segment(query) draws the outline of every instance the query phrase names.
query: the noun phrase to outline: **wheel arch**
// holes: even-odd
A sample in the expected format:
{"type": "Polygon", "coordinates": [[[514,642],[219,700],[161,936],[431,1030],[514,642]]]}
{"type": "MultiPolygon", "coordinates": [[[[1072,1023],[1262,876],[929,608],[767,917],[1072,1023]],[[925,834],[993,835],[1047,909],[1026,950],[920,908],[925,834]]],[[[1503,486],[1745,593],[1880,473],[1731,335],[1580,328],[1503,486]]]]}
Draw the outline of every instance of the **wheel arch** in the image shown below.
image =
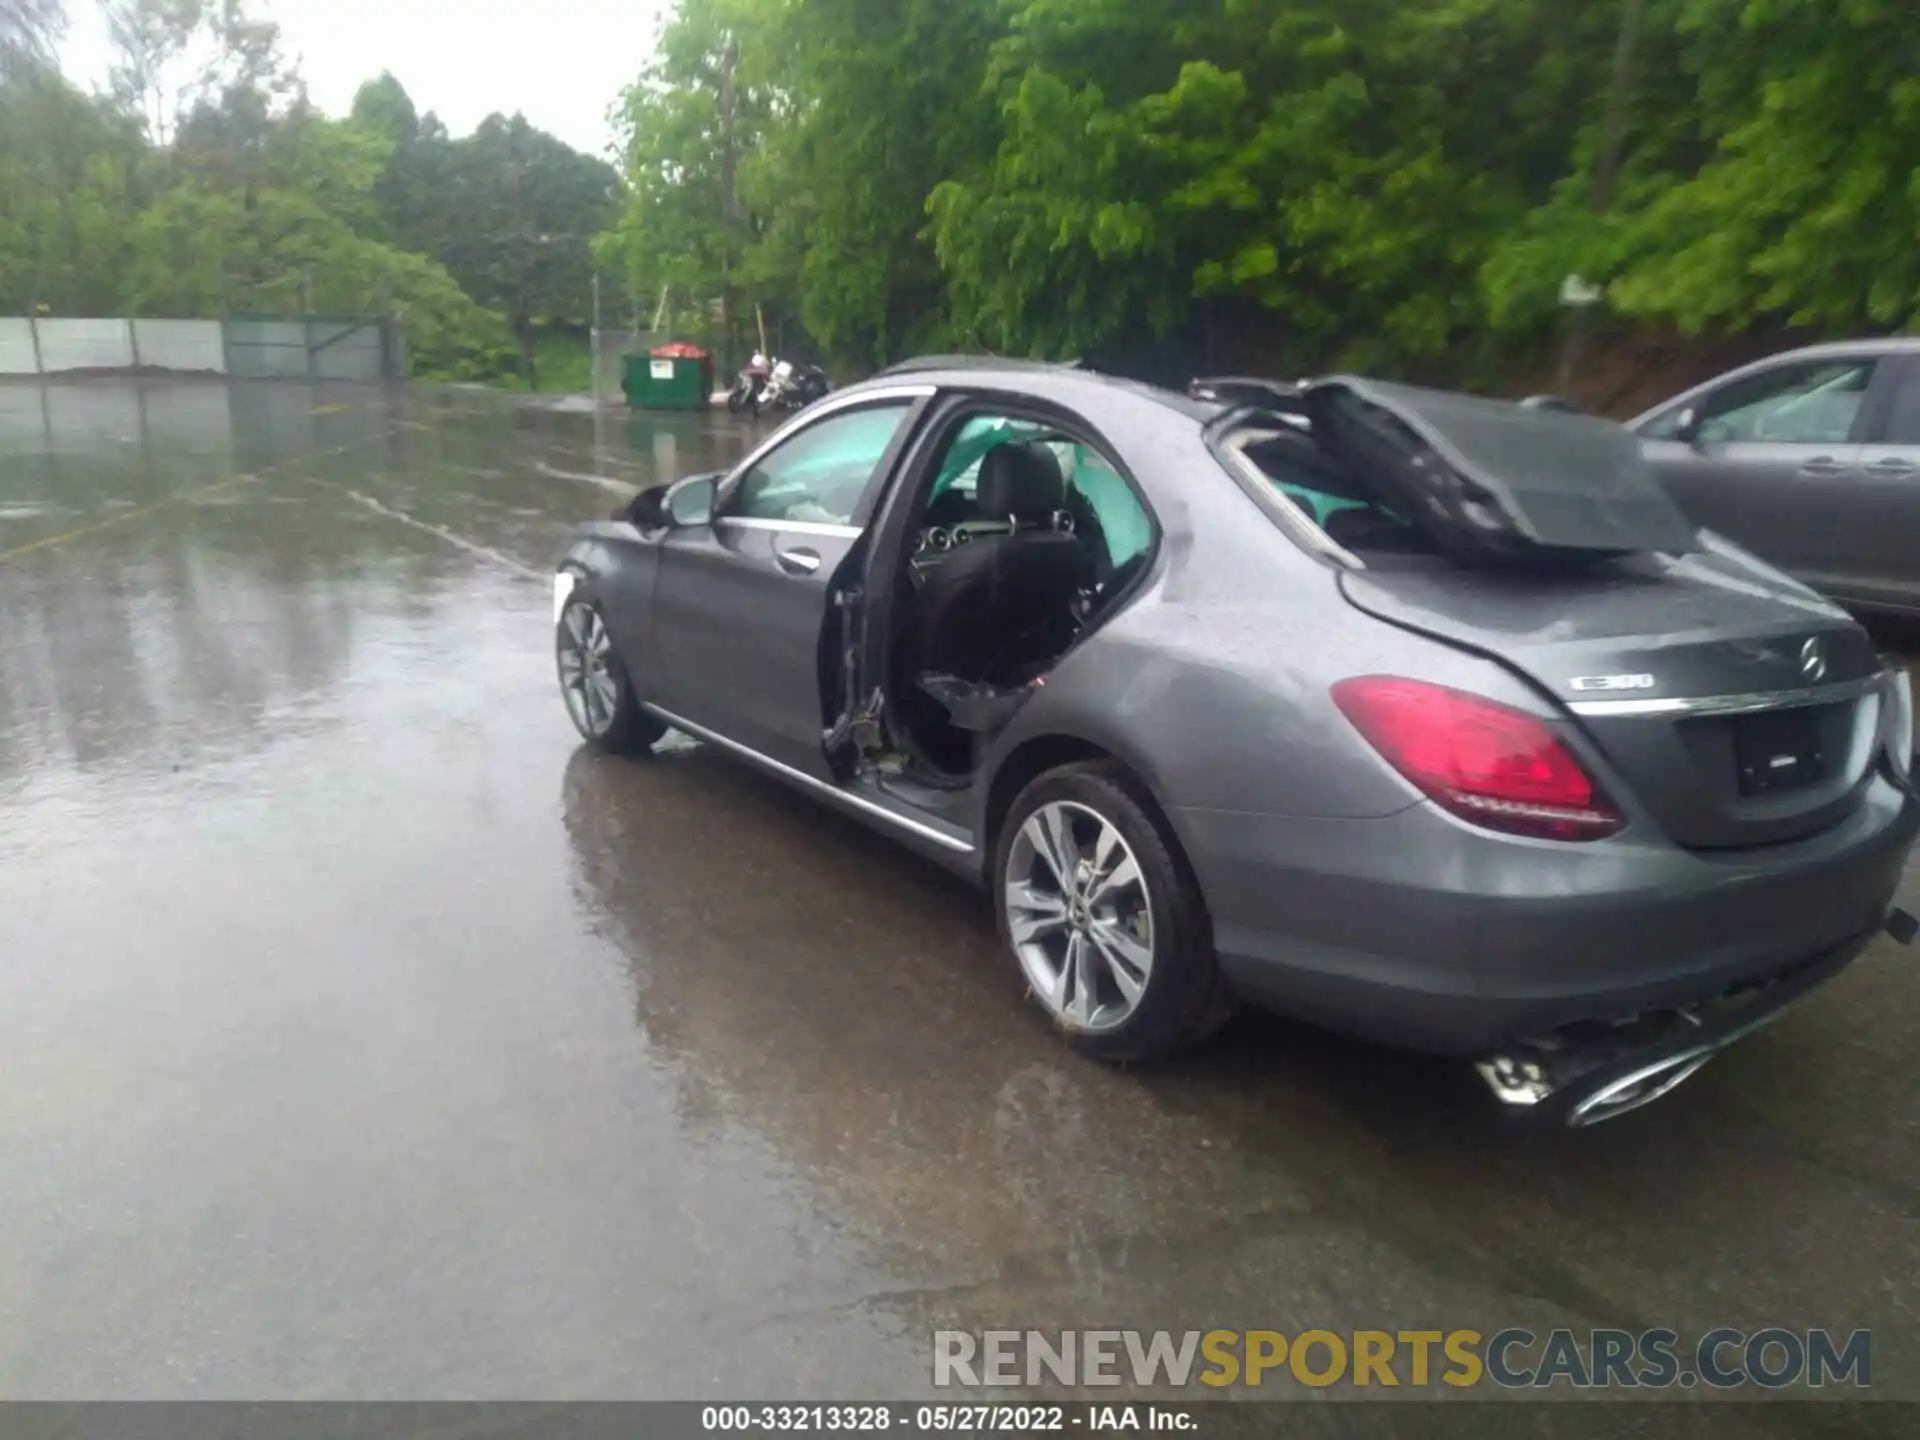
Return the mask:
{"type": "Polygon", "coordinates": [[[1069,765],[1106,762],[1118,767],[1169,828],[1177,832],[1170,810],[1154,790],[1143,769],[1118,750],[1078,734],[1057,731],[1023,738],[995,766],[984,797],[980,831],[983,870],[990,868],[998,848],[1001,830],[1017,796],[1033,781],[1049,771],[1069,765]]]}

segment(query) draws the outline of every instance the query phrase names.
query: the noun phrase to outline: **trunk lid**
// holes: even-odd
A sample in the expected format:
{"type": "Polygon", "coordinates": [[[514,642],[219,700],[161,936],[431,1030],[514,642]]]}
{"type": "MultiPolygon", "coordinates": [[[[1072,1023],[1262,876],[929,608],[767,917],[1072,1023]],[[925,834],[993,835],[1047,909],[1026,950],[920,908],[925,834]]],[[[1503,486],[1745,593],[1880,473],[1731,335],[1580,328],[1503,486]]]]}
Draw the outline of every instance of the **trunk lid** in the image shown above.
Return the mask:
{"type": "Polygon", "coordinates": [[[1867,635],[1840,610],[1721,542],[1710,541],[1707,551],[1678,557],[1645,554],[1557,573],[1468,570],[1445,562],[1343,572],[1339,583],[1348,601],[1367,614],[1498,660],[1562,703],[1642,806],[1678,844],[1703,850],[1785,842],[1838,822],[1855,806],[1876,754],[1883,700],[1882,665],[1867,635]]]}

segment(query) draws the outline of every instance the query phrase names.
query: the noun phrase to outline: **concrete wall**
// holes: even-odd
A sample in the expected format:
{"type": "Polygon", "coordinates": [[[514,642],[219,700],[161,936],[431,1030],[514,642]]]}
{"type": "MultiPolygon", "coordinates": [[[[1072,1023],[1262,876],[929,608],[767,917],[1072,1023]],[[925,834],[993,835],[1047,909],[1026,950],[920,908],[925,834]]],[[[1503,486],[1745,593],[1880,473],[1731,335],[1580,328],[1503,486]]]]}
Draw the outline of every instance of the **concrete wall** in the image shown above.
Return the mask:
{"type": "Polygon", "coordinates": [[[147,319],[132,320],[135,354],[139,365],[185,372],[207,372],[224,373],[227,367],[222,325],[217,321],[147,319]]]}
{"type": "Polygon", "coordinates": [[[77,369],[128,369],[135,364],[131,324],[125,319],[88,320],[61,319],[37,321],[41,372],[50,374],[77,369]]]}
{"type": "Polygon", "coordinates": [[[238,377],[378,381],[406,373],[397,323],[326,320],[232,319],[227,321],[155,319],[39,319],[0,316],[0,376],[49,374],[78,370],[127,370],[139,367],[186,373],[230,373],[238,377]]]}
{"type": "Polygon", "coordinates": [[[32,321],[24,318],[0,317],[0,375],[54,374],[79,369],[124,370],[138,365],[187,372],[224,372],[226,368],[222,327],[219,321],[48,318],[32,321]]]}

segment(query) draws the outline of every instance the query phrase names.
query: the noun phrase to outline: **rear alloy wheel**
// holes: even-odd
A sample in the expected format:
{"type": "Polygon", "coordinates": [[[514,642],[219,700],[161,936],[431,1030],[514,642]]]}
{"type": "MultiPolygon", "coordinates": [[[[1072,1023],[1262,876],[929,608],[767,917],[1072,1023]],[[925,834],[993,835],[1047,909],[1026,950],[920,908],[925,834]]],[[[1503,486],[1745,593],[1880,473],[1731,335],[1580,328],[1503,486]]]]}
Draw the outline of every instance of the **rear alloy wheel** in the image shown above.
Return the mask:
{"type": "Polygon", "coordinates": [[[998,849],[996,898],[1002,936],[1017,961],[1033,1001],[1081,1051],[1107,1060],[1150,1059],[1173,1053],[1210,1035],[1225,1020],[1232,1004],[1213,957],[1210,926],[1197,884],[1161,821],[1123,772],[1111,765],[1082,765],[1049,772],[1026,788],[1009,812],[998,849]]]}
{"type": "Polygon", "coordinates": [[[650,748],[665,732],[665,724],[641,708],[597,606],[589,600],[573,599],[565,606],[556,630],[556,660],[563,698],[576,729],[591,747],[607,753],[636,753],[650,748]]]}

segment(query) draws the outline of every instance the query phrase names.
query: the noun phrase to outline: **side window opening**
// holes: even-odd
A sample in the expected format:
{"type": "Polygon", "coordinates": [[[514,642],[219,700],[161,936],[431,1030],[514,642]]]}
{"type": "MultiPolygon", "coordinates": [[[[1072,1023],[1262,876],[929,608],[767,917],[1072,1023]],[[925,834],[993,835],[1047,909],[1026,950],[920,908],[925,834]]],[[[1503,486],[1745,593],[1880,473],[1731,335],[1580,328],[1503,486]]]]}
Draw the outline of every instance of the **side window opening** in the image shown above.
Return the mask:
{"type": "Polygon", "coordinates": [[[745,475],[724,508],[726,517],[820,524],[850,525],[893,437],[911,406],[897,402],[860,408],[821,419],[757,461],[745,475]]]}
{"type": "Polygon", "coordinates": [[[1108,566],[1116,571],[1146,552],[1152,544],[1152,522],[1136,494],[1121,475],[1095,449],[1078,443],[1066,447],[1071,489],[1081,497],[1098,522],[1108,566]]]}
{"type": "Polygon", "coordinates": [[[1859,360],[1834,360],[1783,367],[1729,385],[1704,400],[1698,438],[1705,443],[1767,443],[1842,444],[1849,439],[1874,372],[1874,362],[1859,360]]]}
{"type": "Polygon", "coordinates": [[[1136,576],[1152,549],[1154,526],[1144,503],[1095,445],[1046,423],[984,413],[965,419],[946,439],[918,505],[918,527],[889,638],[889,712],[894,741],[920,772],[961,779],[974,770],[980,739],[1005,723],[1038,682],[1136,576]]]}
{"type": "Polygon", "coordinates": [[[1254,439],[1239,448],[1261,477],[1336,544],[1372,562],[1387,555],[1437,556],[1439,552],[1419,531],[1389,507],[1368,496],[1356,482],[1332,462],[1307,436],[1289,429],[1254,439]]]}

